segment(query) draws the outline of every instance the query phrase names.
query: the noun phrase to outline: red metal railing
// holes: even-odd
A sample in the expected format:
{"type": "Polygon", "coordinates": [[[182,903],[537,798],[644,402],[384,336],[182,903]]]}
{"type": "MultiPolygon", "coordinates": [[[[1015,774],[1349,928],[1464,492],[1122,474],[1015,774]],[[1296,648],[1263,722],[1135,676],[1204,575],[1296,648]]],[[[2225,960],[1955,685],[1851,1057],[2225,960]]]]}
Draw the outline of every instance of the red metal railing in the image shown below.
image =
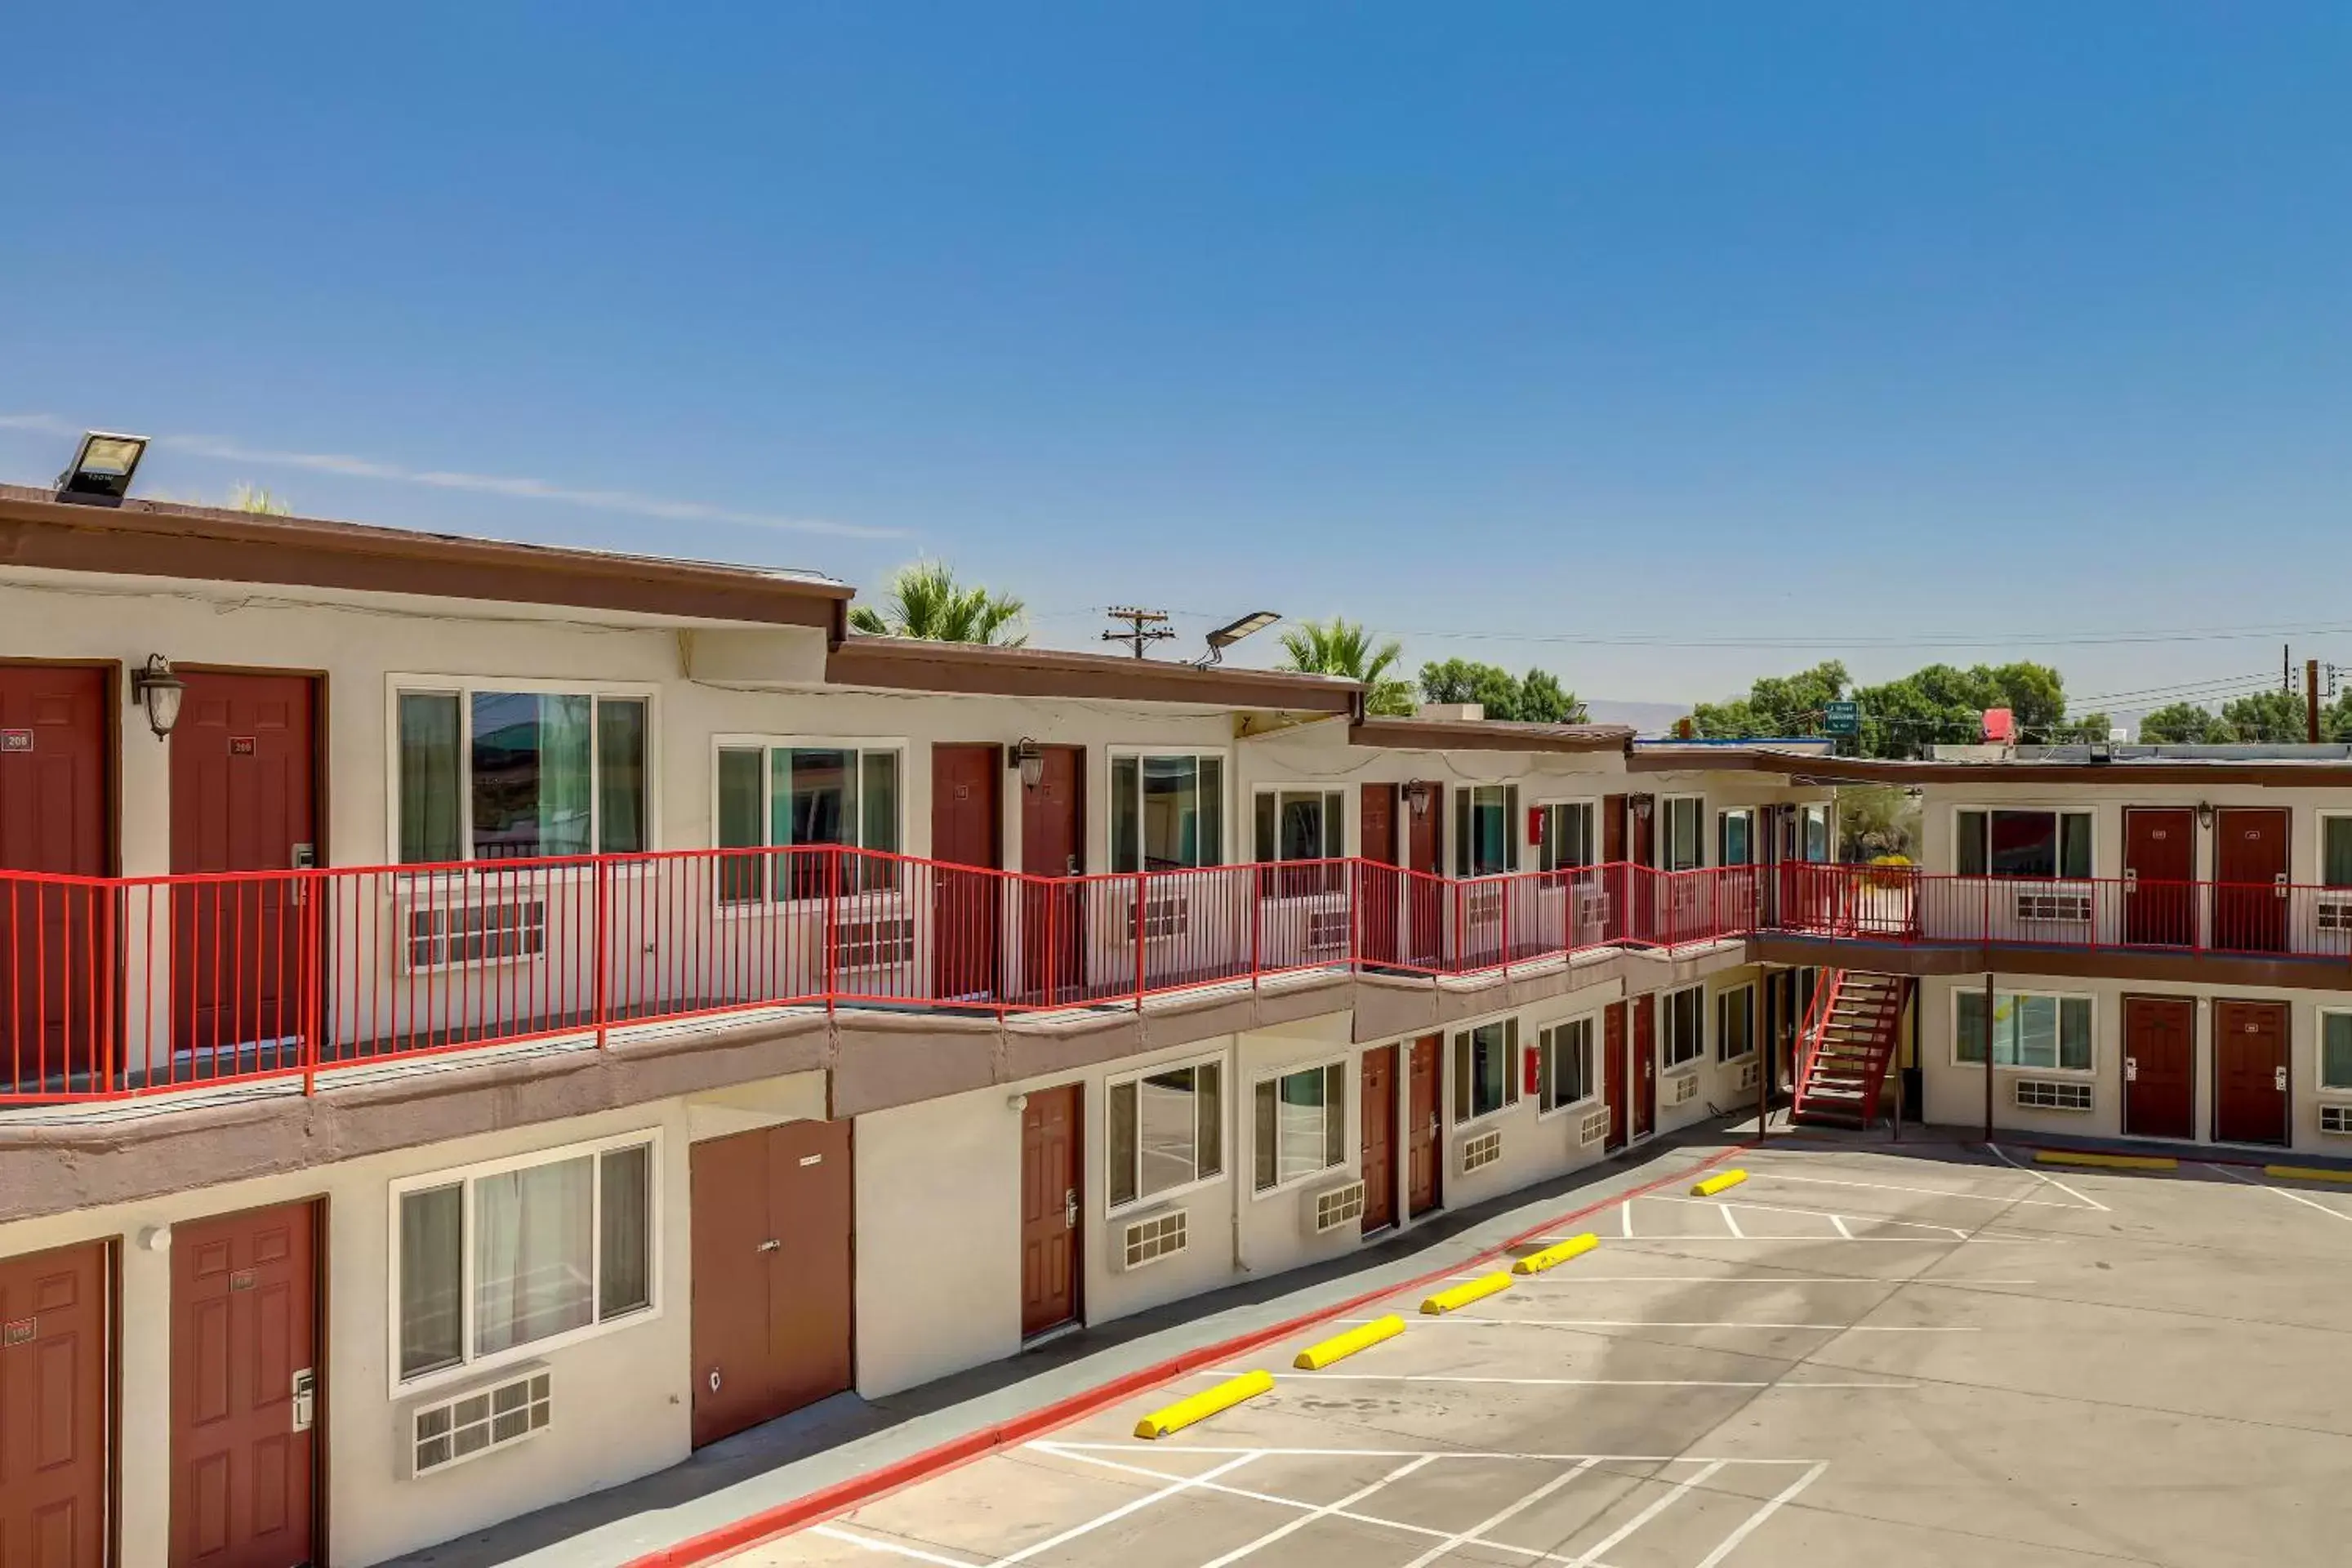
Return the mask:
{"type": "Polygon", "coordinates": [[[1677,948],[1768,931],[1869,942],[2167,950],[2352,959],[2352,889],[1928,876],[1903,867],[1796,865],[1666,873],[1625,864],[1454,879],[1352,858],[1045,879],[831,846],[109,880],[0,873],[0,1102],[110,1098],[353,1068],[438,1052],[592,1035],[601,1043],[615,1026],[782,1007],[889,1006],[992,1014],[1125,1005],[1184,987],[1256,986],[1294,973],[1348,969],[1428,976],[1507,972],[1608,946],[1677,948]]]}

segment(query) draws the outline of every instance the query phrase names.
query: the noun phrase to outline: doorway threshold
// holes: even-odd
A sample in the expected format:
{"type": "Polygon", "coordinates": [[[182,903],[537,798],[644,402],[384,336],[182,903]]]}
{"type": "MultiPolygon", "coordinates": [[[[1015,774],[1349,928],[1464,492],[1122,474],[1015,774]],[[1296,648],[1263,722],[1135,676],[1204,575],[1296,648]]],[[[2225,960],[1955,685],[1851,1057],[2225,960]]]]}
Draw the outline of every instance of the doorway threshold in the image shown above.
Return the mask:
{"type": "Polygon", "coordinates": [[[1024,1353],[1045,1346],[1080,1332],[1085,1325],[1080,1320],[1074,1318],[1060,1324],[1023,1339],[1020,1351],[1024,1353]]]}

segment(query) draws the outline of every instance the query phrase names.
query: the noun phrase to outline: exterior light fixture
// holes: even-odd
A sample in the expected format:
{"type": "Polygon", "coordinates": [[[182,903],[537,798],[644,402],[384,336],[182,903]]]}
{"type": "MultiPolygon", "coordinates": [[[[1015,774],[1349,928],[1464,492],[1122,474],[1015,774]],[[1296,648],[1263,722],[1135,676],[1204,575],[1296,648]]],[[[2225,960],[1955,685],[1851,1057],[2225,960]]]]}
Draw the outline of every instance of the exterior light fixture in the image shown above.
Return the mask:
{"type": "Polygon", "coordinates": [[[150,726],[159,742],[168,738],[177,722],[184,692],[184,682],[174,674],[168,659],[159,653],[150,655],[144,666],[131,675],[131,698],[144,707],[150,726]]]}
{"type": "Polygon", "coordinates": [[[1407,783],[1402,789],[1409,807],[1415,819],[1426,819],[1433,804],[1437,787],[1430,782],[1415,779],[1407,783]]]}
{"type": "Polygon", "coordinates": [[[1221,663],[1223,650],[1234,644],[1277,622],[1281,617],[1277,612],[1261,610],[1254,612],[1206,634],[1207,652],[1195,662],[1195,668],[1204,668],[1221,663]]]}
{"type": "Polygon", "coordinates": [[[1651,818],[1654,807],[1654,796],[1648,794],[1635,795],[1632,799],[1631,805],[1636,820],[1647,821],[1651,818]]]}
{"type": "Polygon", "coordinates": [[[2200,826],[2209,829],[2214,825],[2215,807],[2209,802],[2200,801],[2196,807],[2197,816],[2200,826]]]}
{"type": "Polygon", "coordinates": [[[88,504],[116,505],[126,496],[148,442],[148,437],[116,433],[89,432],[83,437],[75,459],[57,481],[57,499],[88,504]]]}
{"type": "Polygon", "coordinates": [[[1033,791],[1041,786],[1044,773],[1044,758],[1042,749],[1033,740],[1024,737],[1013,749],[1009,759],[1011,767],[1017,768],[1024,789],[1033,791]]]}

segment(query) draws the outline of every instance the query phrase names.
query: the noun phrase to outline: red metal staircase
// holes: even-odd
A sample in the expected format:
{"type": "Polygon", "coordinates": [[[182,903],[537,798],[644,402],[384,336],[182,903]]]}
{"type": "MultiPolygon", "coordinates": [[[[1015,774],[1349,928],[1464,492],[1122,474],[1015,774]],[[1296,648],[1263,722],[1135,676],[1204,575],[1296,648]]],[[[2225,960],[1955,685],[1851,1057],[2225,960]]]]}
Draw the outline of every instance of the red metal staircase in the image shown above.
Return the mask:
{"type": "Polygon", "coordinates": [[[1866,1127],[1875,1115],[1885,1075],[1896,1051],[1903,1010],[1915,984],[1911,977],[1836,970],[1827,972],[1803,1027],[1792,1117],[1797,1121],[1866,1127]]]}

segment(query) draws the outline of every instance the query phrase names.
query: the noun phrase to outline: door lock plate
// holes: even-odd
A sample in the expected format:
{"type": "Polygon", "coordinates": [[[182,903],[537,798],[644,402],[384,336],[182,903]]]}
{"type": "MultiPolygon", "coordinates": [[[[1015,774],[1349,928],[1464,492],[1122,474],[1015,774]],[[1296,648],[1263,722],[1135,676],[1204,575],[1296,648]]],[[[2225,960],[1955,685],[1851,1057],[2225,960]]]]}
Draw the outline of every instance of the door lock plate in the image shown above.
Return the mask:
{"type": "Polygon", "coordinates": [[[314,1423],[316,1404],[316,1378],[314,1369],[306,1368],[293,1373],[290,1382],[291,1407],[291,1430],[298,1433],[310,1430],[314,1423]]]}

